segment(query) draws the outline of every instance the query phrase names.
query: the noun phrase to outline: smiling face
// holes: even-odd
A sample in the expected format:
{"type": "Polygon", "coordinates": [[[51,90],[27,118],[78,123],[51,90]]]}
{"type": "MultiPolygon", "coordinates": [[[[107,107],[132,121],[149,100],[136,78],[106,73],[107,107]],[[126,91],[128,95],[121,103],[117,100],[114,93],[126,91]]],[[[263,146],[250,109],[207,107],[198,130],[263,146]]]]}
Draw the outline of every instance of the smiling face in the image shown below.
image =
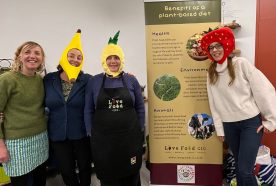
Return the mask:
{"type": "Polygon", "coordinates": [[[110,55],[112,56],[108,56],[106,60],[106,63],[108,67],[111,72],[118,72],[121,64],[121,62],[120,58],[116,55],[110,55]]]}
{"type": "Polygon", "coordinates": [[[224,50],[222,45],[218,42],[214,42],[210,44],[208,48],[208,49],[210,53],[210,54],[216,62],[220,61],[223,58],[224,54],[224,50]]]}
{"type": "Polygon", "coordinates": [[[44,57],[43,52],[40,46],[28,46],[28,45],[24,47],[23,48],[20,53],[19,58],[19,59],[22,64],[22,73],[26,75],[33,75],[40,67],[44,61],[44,57]]]}
{"type": "Polygon", "coordinates": [[[81,64],[83,60],[83,56],[80,50],[74,48],[70,50],[69,50],[67,55],[68,61],[71,65],[77,67],[81,65],[79,64],[81,64]]]}

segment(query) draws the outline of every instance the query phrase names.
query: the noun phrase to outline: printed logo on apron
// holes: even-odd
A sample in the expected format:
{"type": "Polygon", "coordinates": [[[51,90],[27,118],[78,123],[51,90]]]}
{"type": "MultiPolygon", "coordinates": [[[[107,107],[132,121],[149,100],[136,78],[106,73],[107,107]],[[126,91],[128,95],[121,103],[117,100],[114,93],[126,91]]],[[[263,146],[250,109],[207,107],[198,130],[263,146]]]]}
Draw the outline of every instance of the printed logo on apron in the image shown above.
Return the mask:
{"type": "Polygon", "coordinates": [[[108,100],[108,109],[109,109],[113,112],[117,112],[121,111],[121,109],[125,108],[123,107],[123,103],[124,105],[123,100],[114,98],[112,98],[108,100]]]}
{"type": "Polygon", "coordinates": [[[131,165],[137,164],[136,163],[136,156],[135,156],[131,158],[131,165]]]}

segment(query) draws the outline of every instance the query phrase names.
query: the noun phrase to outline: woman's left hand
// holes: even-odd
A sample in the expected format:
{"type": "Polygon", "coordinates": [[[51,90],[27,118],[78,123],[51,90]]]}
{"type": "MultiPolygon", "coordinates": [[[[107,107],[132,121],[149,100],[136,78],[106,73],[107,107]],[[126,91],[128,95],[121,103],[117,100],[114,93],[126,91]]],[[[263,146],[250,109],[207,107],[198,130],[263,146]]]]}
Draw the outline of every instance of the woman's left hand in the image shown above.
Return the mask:
{"type": "Polygon", "coordinates": [[[263,124],[259,126],[256,132],[258,133],[263,129],[264,132],[266,133],[270,133],[270,131],[266,128],[265,127],[263,124]]]}
{"type": "Polygon", "coordinates": [[[224,136],[218,136],[219,140],[222,142],[224,142],[225,138],[224,136]]]}

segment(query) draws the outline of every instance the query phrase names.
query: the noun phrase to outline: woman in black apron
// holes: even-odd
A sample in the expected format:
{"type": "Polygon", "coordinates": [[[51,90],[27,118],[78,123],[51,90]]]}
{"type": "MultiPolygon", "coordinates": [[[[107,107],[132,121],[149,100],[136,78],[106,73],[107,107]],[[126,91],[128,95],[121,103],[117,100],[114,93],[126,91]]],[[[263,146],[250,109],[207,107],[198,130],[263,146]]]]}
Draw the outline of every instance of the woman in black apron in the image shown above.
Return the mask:
{"type": "Polygon", "coordinates": [[[144,121],[145,114],[143,98],[139,84],[136,78],[122,71],[124,64],[124,57],[122,49],[117,44],[117,38],[119,33],[117,33],[114,38],[110,40],[109,44],[104,50],[102,57],[102,64],[106,73],[94,76],[86,88],[86,104],[85,109],[86,123],[92,125],[91,130],[91,139],[92,151],[96,174],[100,180],[102,186],[140,186],[140,176],[139,172],[142,162],[142,148],[144,136],[144,121]]]}

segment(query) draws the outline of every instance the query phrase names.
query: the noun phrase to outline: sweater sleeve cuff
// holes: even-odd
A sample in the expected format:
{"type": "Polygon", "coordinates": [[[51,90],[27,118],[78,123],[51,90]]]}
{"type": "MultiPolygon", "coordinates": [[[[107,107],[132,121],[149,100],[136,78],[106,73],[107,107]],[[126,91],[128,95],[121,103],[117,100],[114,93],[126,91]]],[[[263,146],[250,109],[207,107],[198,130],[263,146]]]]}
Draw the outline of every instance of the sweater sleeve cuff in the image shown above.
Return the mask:
{"type": "Polygon", "coordinates": [[[217,136],[224,136],[225,134],[224,135],[224,130],[222,125],[218,126],[215,125],[215,129],[216,129],[217,136]]]}
{"type": "Polygon", "coordinates": [[[263,121],[262,123],[265,127],[267,129],[271,132],[275,131],[276,128],[276,124],[274,124],[270,121],[263,121]]]}

